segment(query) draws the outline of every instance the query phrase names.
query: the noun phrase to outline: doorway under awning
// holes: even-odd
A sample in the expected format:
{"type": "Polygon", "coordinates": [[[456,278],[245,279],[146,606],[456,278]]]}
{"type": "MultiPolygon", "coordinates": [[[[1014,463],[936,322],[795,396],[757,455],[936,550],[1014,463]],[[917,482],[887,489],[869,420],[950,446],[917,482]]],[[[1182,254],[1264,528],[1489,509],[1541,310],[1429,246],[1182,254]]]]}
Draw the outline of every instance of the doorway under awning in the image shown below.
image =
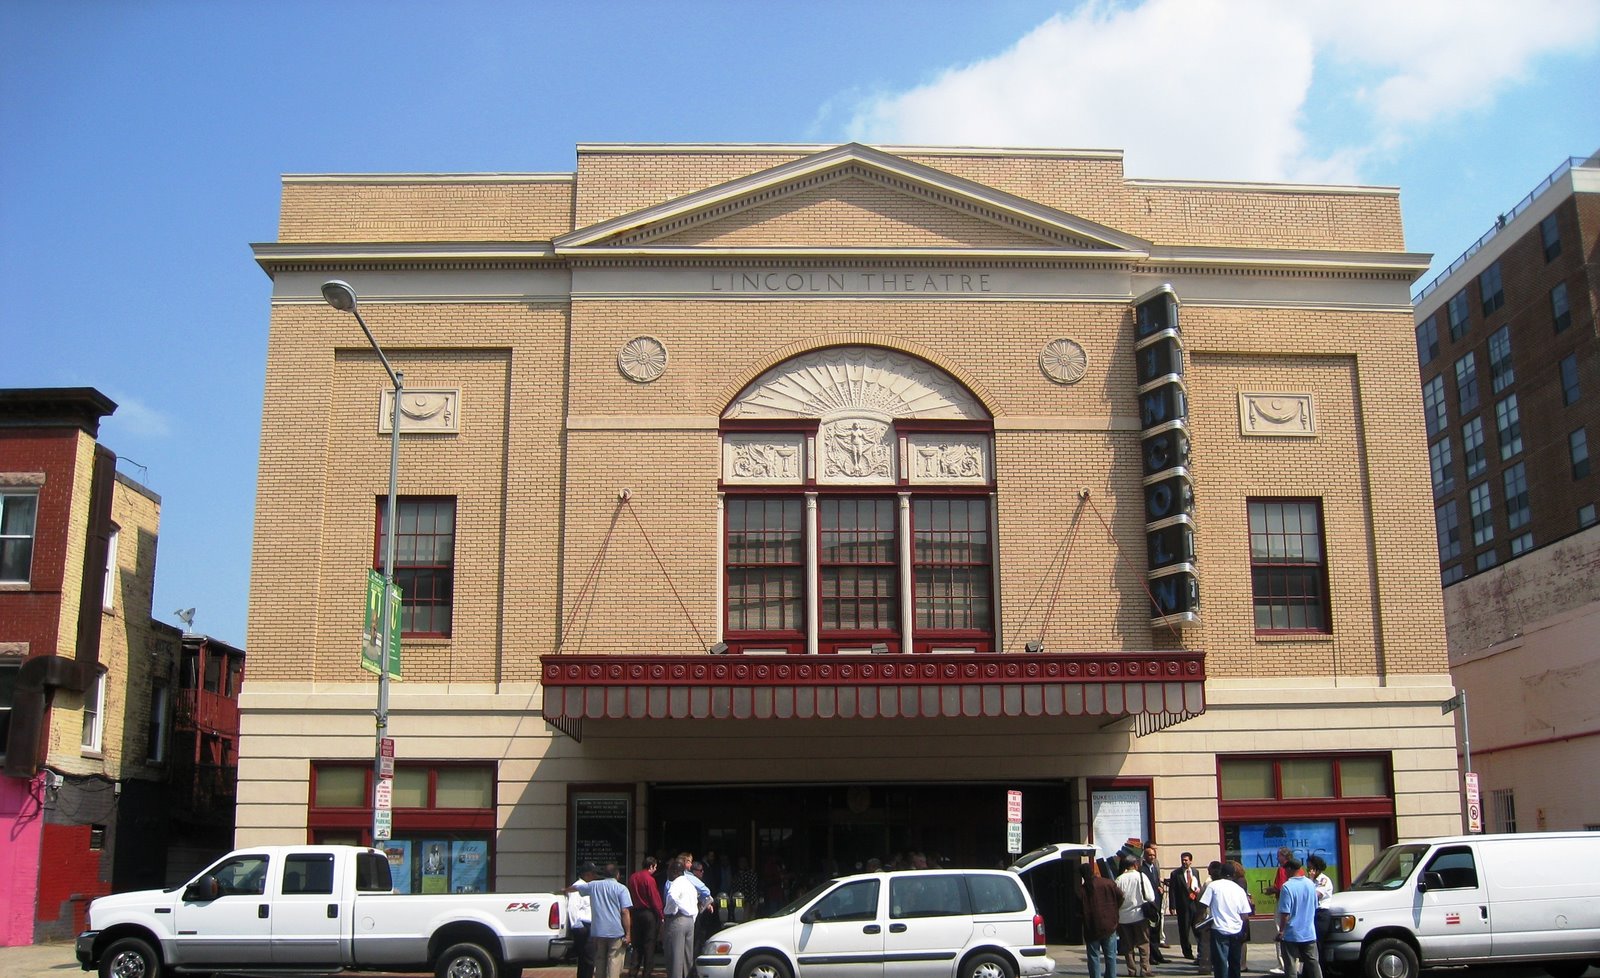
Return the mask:
{"type": "Polygon", "coordinates": [[[744,656],[628,654],[558,654],[542,656],[545,720],[579,740],[582,721],[646,719],[778,719],[1097,716],[1133,718],[1137,735],[1147,735],[1205,713],[1204,653],[1196,650],[1104,653],[972,653],[904,655],[744,656]]]}

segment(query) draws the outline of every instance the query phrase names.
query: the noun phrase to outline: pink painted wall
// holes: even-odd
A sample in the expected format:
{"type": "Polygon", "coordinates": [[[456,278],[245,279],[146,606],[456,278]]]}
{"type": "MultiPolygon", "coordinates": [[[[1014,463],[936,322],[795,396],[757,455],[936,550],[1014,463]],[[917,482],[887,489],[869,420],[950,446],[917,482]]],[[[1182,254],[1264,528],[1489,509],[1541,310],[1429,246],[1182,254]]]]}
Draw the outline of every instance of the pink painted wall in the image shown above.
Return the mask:
{"type": "Polygon", "coordinates": [[[0,776],[0,947],[33,944],[35,907],[39,875],[43,817],[41,806],[43,787],[41,774],[28,781],[0,776]]]}

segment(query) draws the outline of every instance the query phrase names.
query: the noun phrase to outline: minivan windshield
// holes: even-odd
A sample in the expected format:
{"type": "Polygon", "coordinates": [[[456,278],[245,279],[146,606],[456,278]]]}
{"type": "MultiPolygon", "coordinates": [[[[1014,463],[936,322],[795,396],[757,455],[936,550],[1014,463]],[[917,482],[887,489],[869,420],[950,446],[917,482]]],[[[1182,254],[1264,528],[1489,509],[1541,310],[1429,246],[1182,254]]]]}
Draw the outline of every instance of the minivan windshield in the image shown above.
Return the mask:
{"type": "Polygon", "coordinates": [[[1383,852],[1354,879],[1351,886],[1351,890],[1392,890],[1400,887],[1416,868],[1421,858],[1428,851],[1429,845],[1395,845],[1383,852]]]}

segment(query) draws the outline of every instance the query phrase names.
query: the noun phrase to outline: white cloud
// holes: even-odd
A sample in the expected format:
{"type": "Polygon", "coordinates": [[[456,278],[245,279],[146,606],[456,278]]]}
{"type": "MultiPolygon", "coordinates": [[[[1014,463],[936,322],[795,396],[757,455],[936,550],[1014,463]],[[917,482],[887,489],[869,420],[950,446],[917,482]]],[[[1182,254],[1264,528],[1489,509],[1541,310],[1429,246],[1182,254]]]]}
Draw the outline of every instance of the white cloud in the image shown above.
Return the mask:
{"type": "Polygon", "coordinates": [[[1129,174],[1213,179],[1355,181],[1369,152],[1401,143],[1411,130],[1487,104],[1541,55],[1591,46],[1600,30],[1600,4],[1586,0],[1327,0],[1148,0],[1131,6],[1092,1],[1048,20],[996,57],[947,70],[925,86],[858,99],[847,128],[850,138],[869,142],[1124,148],[1129,174]],[[1311,110],[1327,132],[1307,132],[1311,110]]]}
{"type": "Polygon", "coordinates": [[[164,413],[134,398],[108,391],[108,395],[118,404],[117,410],[106,421],[106,425],[134,436],[150,438],[165,438],[171,434],[172,426],[169,417],[164,413]]]}

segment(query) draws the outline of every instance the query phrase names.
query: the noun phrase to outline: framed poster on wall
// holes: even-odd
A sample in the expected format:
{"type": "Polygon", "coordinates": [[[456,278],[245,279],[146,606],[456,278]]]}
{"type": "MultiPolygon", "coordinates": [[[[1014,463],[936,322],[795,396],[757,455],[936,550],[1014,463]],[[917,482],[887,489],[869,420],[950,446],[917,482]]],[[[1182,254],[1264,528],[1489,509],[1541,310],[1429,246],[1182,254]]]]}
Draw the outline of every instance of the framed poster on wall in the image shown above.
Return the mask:
{"type": "Polygon", "coordinates": [[[1092,829],[1092,843],[1097,848],[1099,859],[1115,859],[1129,840],[1138,840],[1142,843],[1151,838],[1151,788],[1147,785],[1095,787],[1090,789],[1090,817],[1092,829]]]}
{"type": "Polygon", "coordinates": [[[570,786],[569,791],[569,864],[567,872],[575,875],[577,868],[586,862],[592,862],[601,867],[613,862],[626,873],[630,865],[628,855],[632,829],[633,791],[631,786],[570,786]]]}

